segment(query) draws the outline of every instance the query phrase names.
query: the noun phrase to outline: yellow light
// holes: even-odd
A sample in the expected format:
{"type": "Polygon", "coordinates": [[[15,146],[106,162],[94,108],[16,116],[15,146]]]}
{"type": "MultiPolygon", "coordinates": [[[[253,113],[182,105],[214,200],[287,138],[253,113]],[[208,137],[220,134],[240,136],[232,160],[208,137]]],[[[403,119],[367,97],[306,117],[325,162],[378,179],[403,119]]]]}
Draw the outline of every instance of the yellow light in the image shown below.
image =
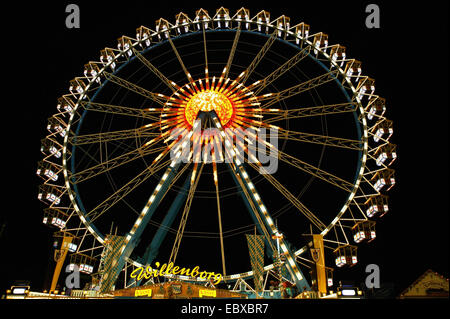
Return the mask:
{"type": "Polygon", "coordinates": [[[206,90],[198,93],[192,96],[189,100],[185,108],[185,117],[188,123],[193,126],[194,122],[197,117],[199,111],[208,112],[214,110],[219,118],[222,126],[225,126],[230,120],[234,112],[233,106],[230,100],[223,94],[215,91],[210,90],[206,90]]]}

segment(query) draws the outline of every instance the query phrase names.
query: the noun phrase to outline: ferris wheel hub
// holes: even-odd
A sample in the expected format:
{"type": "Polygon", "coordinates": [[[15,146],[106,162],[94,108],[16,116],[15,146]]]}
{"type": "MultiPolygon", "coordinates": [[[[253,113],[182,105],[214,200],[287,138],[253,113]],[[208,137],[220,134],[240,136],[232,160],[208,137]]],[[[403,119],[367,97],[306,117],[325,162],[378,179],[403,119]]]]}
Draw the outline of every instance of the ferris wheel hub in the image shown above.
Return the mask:
{"type": "MultiPolygon", "coordinates": [[[[198,116],[199,112],[210,112],[215,111],[222,127],[225,128],[233,127],[252,128],[259,126],[260,122],[253,120],[262,118],[258,97],[247,87],[241,82],[239,77],[233,80],[222,76],[218,77],[209,77],[193,80],[181,87],[176,86],[178,90],[168,99],[164,106],[162,117],[167,118],[174,116],[175,122],[177,127],[191,130],[198,116]]],[[[165,121],[162,127],[167,128],[165,121]]]]}
{"type": "Polygon", "coordinates": [[[189,124],[193,126],[194,122],[197,117],[199,111],[208,112],[214,110],[219,118],[222,125],[225,125],[229,122],[233,115],[234,111],[233,105],[229,98],[225,94],[212,90],[203,90],[190,97],[186,105],[185,112],[185,117],[189,124]]]}

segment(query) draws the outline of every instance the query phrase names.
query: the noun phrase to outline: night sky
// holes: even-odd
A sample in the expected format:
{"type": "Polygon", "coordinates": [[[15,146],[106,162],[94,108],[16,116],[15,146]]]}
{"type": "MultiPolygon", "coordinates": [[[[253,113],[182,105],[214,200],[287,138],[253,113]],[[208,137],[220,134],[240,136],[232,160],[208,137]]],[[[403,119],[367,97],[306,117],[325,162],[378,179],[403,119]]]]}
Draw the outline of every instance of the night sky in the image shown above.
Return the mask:
{"type": "Polygon", "coordinates": [[[193,17],[197,8],[204,7],[211,14],[222,5],[234,12],[242,6],[250,9],[251,16],[264,9],[270,11],[272,19],[284,14],[291,17],[291,25],[304,21],[310,24],[313,32],[321,31],[330,35],[329,43],[339,43],[347,47],[347,55],[363,62],[363,74],[376,79],[376,94],[387,99],[386,117],[394,121],[394,133],[391,142],[397,145],[396,185],[389,193],[391,211],[377,223],[377,239],[359,250],[359,264],[351,269],[337,271],[341,279],[349,278],[359,283],[364,282],[366,264],[377,264],[380,268],[382,284],[393,283],[399,293],[427,270],[431,269],[448,278],[448,125],[448,29],[447,2],[436,2],[426,7],[408,2],[394,5],[385,1],[371,1],[380,5],[381,15],[381,29],[366,29],[365,22],[367,1],[324,2],[320,1],[285,1],[281,7],[278,2],[269,3],[242,1],[236,5],[229,2],[210,1],[205,4],[192,2],[175,5],[153,1],[125,1],[112,6],[105,2],[74,2],[81,6],[81,29],[69,29],[65,27],[65,6],[71,2],[63,1],[57,4],[47,2],[12,7],[3,11],[3,15],[17,17],[3,27],[1,42],[6,53],[2,60],[3,77],[2,92],[3,180],[0,237],[1,260],[0,287],[2,293],[16,280],[31,280],[32,290],[41,290],[51,277],[52,253],[52,231],[42,223],[44,205],[36,198],[40,180],[35,173],[40,155],[40,140],[45,137],[47,120],[56,110],[56,98],[68,92],[68,81],[83,73],[83,65],[91,60],[97,60],[101,48],[115,46],[117,38],[122,35],[134,36],[136,28],[142,25],[153,28],[155,19],[162,17],[174,22],[174,15],[182,11],[193,17]]]}

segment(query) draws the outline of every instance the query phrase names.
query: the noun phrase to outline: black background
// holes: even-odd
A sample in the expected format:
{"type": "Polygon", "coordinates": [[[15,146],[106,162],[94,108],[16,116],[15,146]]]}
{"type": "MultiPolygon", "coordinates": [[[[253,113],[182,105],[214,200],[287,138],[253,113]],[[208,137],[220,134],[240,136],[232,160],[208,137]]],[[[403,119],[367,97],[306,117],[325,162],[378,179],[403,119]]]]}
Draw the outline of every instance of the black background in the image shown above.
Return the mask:
{"type": "Polygon", "coordinates": [[[363,283],[365,276],[365,265],[373,263],[380,266],[382,283],[394,283],[397,295],[429,268],[448,278],[448,85],[448,5],[446,1],[421,3],[376,1],[381,11],[381,29],[366,29],[365,24],[367,1],[326,2],[322,1],[264,2],[188,2],[125,1],[114,3],[103,1],[74,1],[81,9],[81,29],[69,29],[65,27],[65,6],[72,2],[62,2],[19,3],[3,10],[3,17],[12,17],[2,28],[2,92],[1,113],[3,121],[2,130],[2,205],[1,220],[4,225],[0,239],[1,264],[0,281],[1,294],[17,279],[31,280],[33,290],[41,290],[51,272],[52,242],[51,230],[41,224],[43,207],[37,199],[37,187],[40,181],[35,174],[37,162],[40,158],[40,139],[45,136],[47,120],[56,110],[56,98],[67,92],[69,81],[83,72],[83,65],[90,60],[97,60],[101,48],[115,46],[117,38],[122,35],[134,35],[136,27],[143,25],[153,28],[155,19],[163,17],[172,22],[180,10],[192,17],[198,8],[203,7],[213,14],[221,5],[233,12],[243,6],[250,9],[251,16],[264,9],[270,11],[272,19],[284,14],[291,17],[291,26],[303,21],[311,25],[312,33],[320,31],[330,34],[329,43],[339,43],[347,47],[347,56],[363,61],[363,74],[376,79],[376,94],[386,98],[388,103],[386,116],[394,121],[393,143],[397,144],[398,159],[395,164],[397,185],[390,192],[391,210],[377,225],[378,238],[361,252],[359,265],[346,272],[339,272],[343,279],[348,278],[363,283]]]}

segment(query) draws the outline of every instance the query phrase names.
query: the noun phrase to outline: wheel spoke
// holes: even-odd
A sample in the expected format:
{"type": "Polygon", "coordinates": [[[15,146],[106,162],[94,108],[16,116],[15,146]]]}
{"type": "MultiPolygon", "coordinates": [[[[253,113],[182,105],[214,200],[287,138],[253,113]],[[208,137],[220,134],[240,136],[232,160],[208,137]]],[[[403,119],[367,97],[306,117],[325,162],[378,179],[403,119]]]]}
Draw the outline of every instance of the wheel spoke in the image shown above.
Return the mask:
{"type": "Polygon", "coordinates": [[[159,117],[153,116],[148,110],[144,109],[139,109],[122,106],[107,104],[91,102],[81,101],[79,103],[85,110],[92,111],[101,112],[119,115],[123,115],[142,118],[151,120],[156,121],[160,121],[159,117]]]}
{"type": "Polygon", "coordinates": [[[341,178],[334,175],[314,166],[299,159],[289,155],[279,150],[279,159],[286,163],[290,165],[298,168],[309,174],[327,182],[350,193],[353,188],[353,184],[341,178]]]}
{"type": "Polygon", "coordinates": [[[346,113],[355,111],[357,106],[353,101],[349,103],[345,103],[325,105],[312,107],[298,108],[289,108],[285,110],[277,109],[263,109],[268,112],[263,113],[273,117],[264,119],[264,123],[271,123],[283,120],[287,120],[299,118],[318,116],[324,116],[328,115],[346,113]]]}
{"type": "Polygon", "coordinates": [[[208,60],[207,47],[206,36],[205,27],[203,23],[202,25],[202,31],[203,39],[204,53],[205,71],[206,82],[207,88],[205,89],[209,89],[209,85],[208,66],[208,60]]]}
{"type": "Polygon", "coordinates": [[[164,137],[160,134],[159,136],[139,147],[131,151],[116,157],[100,163],[96,165],[84,170],[71,175],[71,182],[75,184],[79,183],[123,165],[132,161],[154,153],[165,152],[172,147],[176,141],[172,142],[168,147],[164,146],[156,148],[150,147],[162,139],[164,137]]]}
{"type": "Polygon", "coordinates": [[[232,46],[227,63],[225,67],[224,78],[227,78],[230,70],[235,53],[239,39],[241,31],[241,28],[239,27],[235,35],[232,46]]]}
{"type": "MultiPolygon", "coordinates": [[[[304,215],[310,222],[318,228],[320,232],[327,226],[316,216],[295,196],[291,193],[275,178],[274,178],[272,174],[262,174],[280,193],[304,215]]],[[[253,162],[248,161],[248,164],[258,172],[259,172],[263,169],[261,163],[257,162],[257,164],[251,163],[253,162]]]]}
{"type": "Polygon", "coordinates": [[[152,72],[164,83],[173,91],[171,92],[176,92],[176,84],[172,81],[170,80],[161,72],[147,59],[138,51],[133,47],[133,51],[134,53],[141,62],[152,72]]]}
{"type": "Polygon", "coordinates": [[[263,46],[259,51],[251,63],[243,73],[244,73],[239,81],[244,84],[248,79],[257,66],[264,57],[266,53],[270,50],[270,48],[277,37],[277,30],[275,30],[270,36],[263,46]]]}
{"type": "MultiPolygon", "coordinates": [[[[277,251],[273,246],[272,236],[277,236],[279,232],[274,222],[267,209],[263,203],[260,196],[250,179],[243,165],[236,157],[237,149],[228,140],[224,143],[232,147],[225,147],[225,149],[229,154],[230,158],[233,158],[233,165],[230,165],[233,173],[236,177],[240,184],[241,188],[244,192],[255,215],[273,252],[277,251]],[[269,235],[265,229],[264,225],[267,225],[270,230],[270,234],[269,235]]],[[[297,283],[307,284],[306,280],[298,267],[295,260],[295,256],[291,252],[283,238],[279,239],[279,246],[287,261],[286,266],[297,283]]],[[[223,129],[217,116],[213,115],[212,119],[215,125],[221,132],[222,138],[227,139],[223,129]]]]}
{"type": "Polygon", "coordinates": [[[354,150],[362,150],[362,141],[341,138],[322,135],[313,134],[288,130],[282,128],[278,128],[279,133],[278,138],[282,139],[308,143],[318,144],[328,146],[343,148],[354,150]]]}
{"type": "Polygon", "coordinates": [[[305,47],[290,59],[267,76],[252,87],[255,95],[259,94],[259,93],[271,83],[277,79],[309,55],[311,47],[309,45],[305,47]]]}
{"type": "Polygon", "coordinates": [[[183,61],[170,36],[169,35],[168,39],[173,51],[175,54],[183,70],[189,82],[192,83],[194,82],[192,77],[191,75],[185,66],[183,61]]]}
{"type": "Polygon", "coordinates": [[[162,106],[164,106],[166,101],[170,98],[159,93],[154,93],[147,90],[137,85],[108,72],[103,72],[103,73],[108,80],[118,85],[144,97],[153,101],[162,106]]]}
{"type": "MultiPolygon", "coordinates": [[[[268,156],[274,157],[276,153],[277,159],[278,159],[309,174],[348,192],[351,192],[353,188],[353,184],[343,179],[323,170],[303,161],[280,150],[268,142],[260,139],[261,138],[257,137],[258,142],[262,143],[275,152],[272,152],[268,156]]],[[[249,145],[248,148],[252,150],[252,151],[256,151],[256,145],[249,145]]]]}
{"type": "Polygon", "coordinates": [[[139,129],[134,129],[108,132],[88,134],[69,137],[68,141],[73,145],[76,146],[87,144],[104,143],[121,140],[128,139],[142,138],[151,137],[158,137],[162,133],[154,132],[149,132],[149,128],[137,128],[139,129]]]}
{"type": "Polygon", "coordinates": [[[213,164],[213,172],[215,188],[216,195],[217,209],[218,214],[219,230],[220,243],[221,251],[222,262],[223,276],[226,276],[226,270],[225,257],[224,248],[223,237],[222,222],[221,213],[220,202],[220,198],[218,182],[218,177],[216,161],[217,159],[216,157],[215,159],[212,164],[213,164]]]}
{"type": "Polygon", "coordinates": [[[177,233],[173,248],[170,255],[169,262],[175,263],[181,242],[189,213],[192,202],[196,188],[202,172],[204,165],[204,163],[201,164],[197,174],[198,163],[195,163],[193,171],[191,176],[191,180],[189,192],[185,204],[183,212],[177,233]]]}
{"type": "Polygon", "coordinates": [[[299,94],[307,91],[334,80],[338,72],[336,69],[314,78],[304,82],[298,84],[294,86],[279,92],[275,93],[270,93],[266,95],[261,96],[257,99],[260,101],[267,101],[261,105],[261,108],[267,108],[272,105],[286,99],[299,94]]]}
{"type": "Polygon", "coordinates": [[[90,211],[87,215],[91,220],[93,222],[107,211],[111,209],[114,205],[140,185],[151,176],[153,175],[163,168],[170,164],[171,160],[167,160],[161,163],[162,156],[159,160],[153,163],[148,167],[110,196],[105,200],[90,211]]]}

